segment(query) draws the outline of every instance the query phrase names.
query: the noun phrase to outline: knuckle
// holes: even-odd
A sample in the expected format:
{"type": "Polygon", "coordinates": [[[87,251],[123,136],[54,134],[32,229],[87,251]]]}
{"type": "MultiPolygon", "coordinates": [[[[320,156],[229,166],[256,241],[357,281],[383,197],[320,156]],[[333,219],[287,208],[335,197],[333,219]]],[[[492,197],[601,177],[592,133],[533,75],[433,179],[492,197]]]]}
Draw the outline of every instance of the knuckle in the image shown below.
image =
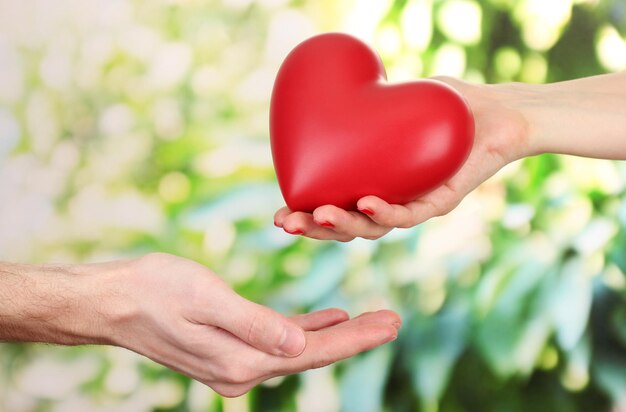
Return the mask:
{"type": "Polygon", "coordinates": [[[252,314],[252,318],[248,324],[248,330],[246,334],[246,340],[249,342],[253,342],[256,338],[259,328],[259,313],[255,311],[253,316],[252,314]]]}
{"type": "Polygon", "coordinates": [[[431,201],[430,201],[427,203],[430,208],[432,212],[433,216],[442,216],[444,213],[443,207],[439,204],[437,204],[431,201]]]}
{"type": "Polygon", "coordinates": [[[397,221],[390,217],[381,217],[381,218],[377,220],[377,223],[382,226],[389,227],[395,227],[399,226],[397,221]]]}
{"type": "Polygon", "coordinates": [[[232,364],[228,365],[224,365],[221,369],[220,376],[220,381],[227,384],[232,385],[239,385],[247,383],[253,379],[252,374],[248,368],[241,366],[237,364],[232,364]]]}
{"type": "Polygon", "coordinates": [[[260,315],[259,311],[254,311],[253,316],[248,325],[248,328],[246,336],[248,342],[255,342],[258,338],[259,334],[261,330],[260,325],[260,315]]]}
{"type": "Polygon", "coordinates": [[[275,320],[270,310],[264,307],[260,306],[255,308],[251,319],[248,325],[246,335],[248,343],[258,344],[262,343],[272,345],[278,345],[280,342],[281,334],[276,332],[280,329],[276,326],[279,324],[275,320]]]}
{"type": "Polygon", "coordinates": [[[320,358],[313,361],[311,365],[311,369],[317,369],[325,367],[331,364],[333,362],[329,360],[330,359],[323,357],[325,358],[320,358]]]}
{"type": "Polygon", "coordinates": [[[406,221],[401,224],[397,225],[398,228],[405,229],[410,228],[418,224],[420,222],[414,221],[406,221]]]}
{"type": "Polygon", "coordinates": [[[317,369],[325,367],[333,363],[332,358],[331,358],[326,350],[321,350],[318,354],[316,358],[312,360],[310,365],[310,369],[317,369]]]}
{"type": "Polygon", "coordinates": [[[169,254],[160,252],[152,252],[139,257],[133,261],[134,268],[134,272],[139,273],[147,273],[151,272],[154,267],[158,267],[162,265],[172,257],[169,254]]]}
{"type": "Polygon", "coordinates": [[[389,228],[398,227],[398,221],[398,217],[396,213],[381,213],[380,215],[376,216],[375,217],[375,222],[380,226],[389,228]]]}
{"type": "Polygon", "coordinates": [[[438,217],[446,215],[452,211],[454,209],[455,209],[458,204],[458,202],[452,201],[453,202],[448,202],[439,206],[436,211],[436,216],[438,217]]]}

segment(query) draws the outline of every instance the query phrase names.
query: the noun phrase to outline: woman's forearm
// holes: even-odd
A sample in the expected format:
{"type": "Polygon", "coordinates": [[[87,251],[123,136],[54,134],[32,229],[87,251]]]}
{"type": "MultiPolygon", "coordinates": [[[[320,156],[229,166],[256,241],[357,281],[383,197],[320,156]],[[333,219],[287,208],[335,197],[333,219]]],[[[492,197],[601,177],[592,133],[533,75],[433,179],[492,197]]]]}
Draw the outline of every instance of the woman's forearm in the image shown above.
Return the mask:
{"type": "Polygon", "coordinates": [[[545,85],[533,85],[517,84],[501,85],[507,90],[505,99],[523,115],[528,125],[528,155],[543,153],[557,153],[598,158],[626,160],[626,73],[616,73],[545,85]]]}

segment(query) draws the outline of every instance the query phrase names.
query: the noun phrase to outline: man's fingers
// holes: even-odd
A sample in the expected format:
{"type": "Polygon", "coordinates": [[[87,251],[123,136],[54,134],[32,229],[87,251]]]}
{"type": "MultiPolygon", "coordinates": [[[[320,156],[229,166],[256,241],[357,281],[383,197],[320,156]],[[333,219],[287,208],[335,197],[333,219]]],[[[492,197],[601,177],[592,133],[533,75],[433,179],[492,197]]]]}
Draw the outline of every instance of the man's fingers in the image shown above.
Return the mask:
{"type": "Polygon", "coordinates": [[[223,299],[215,304],[220,308],[220,312],[216,314],[212,320],[212,324],[228,331],[250,345],[269,354],[284,356],[296,356],[303,352],[306,342],[304,331],[295,322],[267,307],[248,301],[230,290],[227,290],[223,299]]]}
{"type": "Polygon", "coordinates": [[[267,370],[272,370],[277,375],[296,373],[308,369],[322,367],[353,356],[357,354],[374,348],[395,339],[401,322],[398,315],[390,311],[381,311],[372,313],[367,313],[361,316],[315,332],[307,332],[307,346],[300,356],[292,358],[267,357],[267,370]]]}
{"type": "Polygon", "coordinates": [[[290,317],[293,321],[306,331],[315,331],[332,326],[347,321],[349,317],[348,313],[340,309],[330,308],[306,314],[301,314],[290,317]]]}

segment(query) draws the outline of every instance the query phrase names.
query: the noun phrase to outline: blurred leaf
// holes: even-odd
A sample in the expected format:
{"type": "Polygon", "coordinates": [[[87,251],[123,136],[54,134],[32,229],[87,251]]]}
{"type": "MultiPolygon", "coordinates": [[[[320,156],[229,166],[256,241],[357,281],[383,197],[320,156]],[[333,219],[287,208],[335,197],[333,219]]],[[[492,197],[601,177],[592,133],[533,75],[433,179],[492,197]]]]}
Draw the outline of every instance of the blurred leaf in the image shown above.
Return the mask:
{"type": "Polygon", "coordinates": [[[376,412],[383,409],[383,395],[388,373],[390,361],[393,355],[392,346],[386,345],[347,362],[344,372],[340,380],[340,388],[342,404],[341,410],[347,412],[376,412]]]}
{"type": "Polygon", "coordinates": [[[497,302],[489,313],[482,321],[476,336],[476,342],[482,354],[495,373],[504,378],[519,373],[526,374],[530,372],[546,341],[550,328],[550,323],[538,297],[541,282],[546,274],[546,269],[542,264],[530,261],[526,263],[512,274],[499,295],[497,302]]]}
{"type": "MultiPolygon", "coordinates": [[[[336,289],[345,274],[347,266],[347,261],[344,249],[333,247],[327,247],[318,253],[315,258],[310,272],[306,275],[281,289],[272,301],[291,307],[300,307],[313,305],[318,301],[330,294],[336,289]]],[[[277,303],[272,306],[280,306],[277,303]]]]}
{"type": "Polygon", "coordinates": [[[279,205],[276,199],[279,199],[278,188],[273,184],[254,184],[250,185],[244,185],[236,187],[221,195],[215,200],[192,210],[184,216],[183,221],[185,227],[204,230],[213,219],[236,221],[247,218],[264,215],[271,216],[279,205]]]}
{"type": "Polygon", "coordinates": [[[459,302],[444,309],[436,315],[431,317],[415,317],[403,328],[407,328],[407,348],[410,352],[408,361],[411,367],[413,384],[420,397],[425,410],[434,410],[446,387],[455,362],[465,347],[467,335],[470,327],[468,305],[459,302]]]}
{"type": "Polygon", "coordinates": [[[583,334],[588,320],[591,307],[592,295],[591,279],[583,267],[583,261],[579,258],[574,258],[566,262],[560,271],[558,280],[556,282],[551,298],[550,308],[556,330],[556,336],[561,347],[567,351],[573,349],[583,334]]]}
{"type": "Polygon", "coordinates": [[[626,307],[620,307],[613,315],[611,319],[611,325],[615,332],[616,336],[620,341],[626,349],[626,307]]]}
{"type": "Polygon", "coordinates": [[[616,404],[621,405],[626,404],[626,357],[622,356],[613,356],[607,354],[599,358],[594,360],[593,367],[594,373],[598,383],[612,398],[616,404]]]}

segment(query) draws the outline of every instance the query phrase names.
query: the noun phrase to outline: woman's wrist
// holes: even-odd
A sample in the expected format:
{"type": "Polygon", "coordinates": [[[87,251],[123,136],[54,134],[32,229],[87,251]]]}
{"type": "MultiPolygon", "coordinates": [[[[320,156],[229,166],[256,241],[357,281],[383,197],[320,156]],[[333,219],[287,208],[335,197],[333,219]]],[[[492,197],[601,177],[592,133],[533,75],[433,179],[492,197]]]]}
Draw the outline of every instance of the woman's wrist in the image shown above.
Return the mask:
{"type": "Polygon", "coordinates": [[[513,83],[492,86],[498,91],[498,99],[501,104],[514,110],[523,118],[527,126],[527,143],[522,153],[522,157],[546,153],[555,153],[606,159],[626,159],[626,95],[618,91],[611,92],[611,86],[626,82],[623,74],[613,74],[559,83],[540,85],[513,83]]]}
{"type": "MultiPolygon", "coordinates": [[[[545,153],[546,151],[546,136],[545,125],[537,115],[543,110],[541,107],[544,103],[543,98],[545,98],[547,91],[545,85],[528,84],[520,83],[505,83],[487,86],[492,90],[491,97],[497,104],[512,112],[514,118],[518,119],[520,137],[513,142],[516,146],[510,149],[515,153],[511,156],[514,160],[545,153]]],[[[506,139],[509,136],[501,136],[506,139]]]]}

